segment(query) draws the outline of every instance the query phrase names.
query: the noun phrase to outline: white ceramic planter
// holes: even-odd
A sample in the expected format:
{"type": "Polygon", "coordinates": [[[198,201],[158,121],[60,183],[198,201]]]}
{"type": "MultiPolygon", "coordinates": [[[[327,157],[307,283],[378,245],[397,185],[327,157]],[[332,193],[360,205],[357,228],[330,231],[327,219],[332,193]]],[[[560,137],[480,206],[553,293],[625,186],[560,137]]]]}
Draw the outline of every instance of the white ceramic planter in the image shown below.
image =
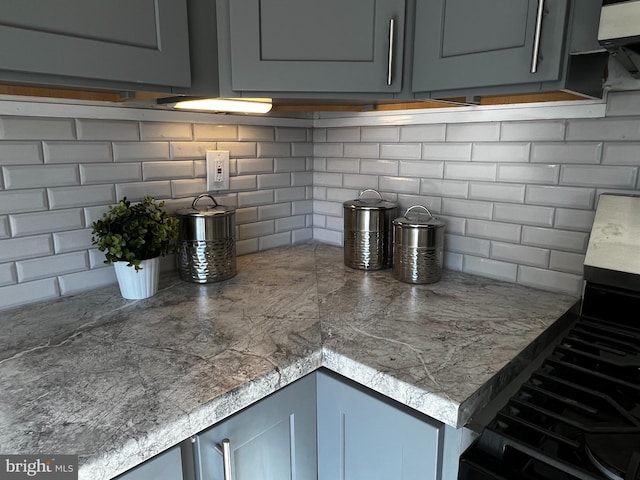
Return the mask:
{"type": "Polygon", "coordinates": [[[134,267],[128,267],[126,261],[114,262],[115,271],[122,296],[126,299],[130,299],[134,300],[147,298],[156,294],[158,289],[159,271],[159,257],[141,261],[140,266],[143,268],[137,272],[134,267]]]}

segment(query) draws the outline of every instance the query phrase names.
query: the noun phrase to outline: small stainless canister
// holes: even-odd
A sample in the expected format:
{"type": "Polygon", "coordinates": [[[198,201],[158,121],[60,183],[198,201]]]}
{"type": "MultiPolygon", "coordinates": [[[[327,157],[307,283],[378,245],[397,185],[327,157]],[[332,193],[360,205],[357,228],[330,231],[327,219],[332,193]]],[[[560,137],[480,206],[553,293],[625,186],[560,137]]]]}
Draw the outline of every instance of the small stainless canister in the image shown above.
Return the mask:
{"type": "Polygon", "coordinates": [[[235,209],[224,205],[219,205],[213,197],[207,194],[202,194],[194,199],[191,208],[176,211],[179,221],[179,235],[180,249],[178,255],[178,267],[180,278],[186,281],[197,283],[217,282],[228,279],[236,275],[235,209]],[[206,197],[212,200],[213,205],[199,207],[197,202],[206,197]]]}
{"type": "Polygon", "coordinates": [[[420,284],[437,282],[441,278],[443,266],[445,222],[434,216],[425,206],[415,205],[405,211],[404,216],[394,219],[393,224],[393,277],[398,280],[409,283],[420,284]],[[422,208],[422,212],[415,211],[422,208]]]}
{"type": "Polygon", "coordinates": [[[398,203],[384,200],[377,190],[367,189],[362,192],[358,199],[343,202],[344,216],[344,264],[349,267],[362,270],[376,270],[390,267],[392,263],[392,222],[398,213],[398,203]],[[372,198],[363,198],[364,193],[373,192],[378,197],[372,198]]]}

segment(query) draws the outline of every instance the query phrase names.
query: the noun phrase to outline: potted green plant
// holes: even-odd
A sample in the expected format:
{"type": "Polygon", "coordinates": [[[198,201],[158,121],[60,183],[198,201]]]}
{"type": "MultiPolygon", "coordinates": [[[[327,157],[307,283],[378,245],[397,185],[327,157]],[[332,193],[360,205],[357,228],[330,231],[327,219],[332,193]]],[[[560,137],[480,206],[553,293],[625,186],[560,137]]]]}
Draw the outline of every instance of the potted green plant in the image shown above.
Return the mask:
{"type": "Polygon", "coordinates": [[[122,297],[129,299],[148,298],[157,292],[159,272],[159,257],[172,253],[177,252],[178,220],[163,211],[164,201],[156,201],[152,196],[146,196],[140,203],[132,203],[125,197],[107,211],[100,220],[92,222],[92,243],[105,253],[105,263],[114,265],[122,297]]]}

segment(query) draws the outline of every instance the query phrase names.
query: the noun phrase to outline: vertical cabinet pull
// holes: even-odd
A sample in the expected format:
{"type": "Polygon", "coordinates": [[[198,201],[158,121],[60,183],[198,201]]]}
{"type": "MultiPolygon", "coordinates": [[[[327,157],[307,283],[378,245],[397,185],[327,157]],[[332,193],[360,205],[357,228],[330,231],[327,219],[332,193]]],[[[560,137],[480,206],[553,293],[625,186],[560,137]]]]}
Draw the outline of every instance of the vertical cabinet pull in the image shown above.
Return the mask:
{"type": "Polygon", "coordinates": [[[538,0],[538,4],[534,37],[533,49],[532,54],[531,66],[530,73],[537,73],[539,60],[540,46],[542,24],[544,13],[545,0],[538,0]]]}
{"type": "Polygon", "coordinates": [[[224,480],[232,480],[231,467],[231,457],[230,440],[226,438],[222,440],[221,444],[216,444],[215,447],[216,451],[222,456],[223,460],[223,476],[224,480]]]}
{"type": "Polygon", "coordinates": [[[388,86],[392,85],[393,77],[393,53],[394,49],[395,27],[395,21],[392,17],[389,20],[389,40],[388,59],[387,82],[388,86]]]}

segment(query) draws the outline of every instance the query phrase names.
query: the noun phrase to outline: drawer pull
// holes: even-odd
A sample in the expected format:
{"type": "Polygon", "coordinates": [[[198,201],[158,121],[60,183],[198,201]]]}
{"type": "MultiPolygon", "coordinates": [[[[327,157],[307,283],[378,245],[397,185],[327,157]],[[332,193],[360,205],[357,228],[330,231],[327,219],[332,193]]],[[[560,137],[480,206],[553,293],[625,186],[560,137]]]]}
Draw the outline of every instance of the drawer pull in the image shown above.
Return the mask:
{"type": "Polygon", "coordinates": [[[222,456],[223,460],[223,476],[224,480],[232,480],[231,469],[231,457],[230,440],[226,438],[222,440],[221,444],[216,444],[215,447],[216,451],[222,456]]]}

